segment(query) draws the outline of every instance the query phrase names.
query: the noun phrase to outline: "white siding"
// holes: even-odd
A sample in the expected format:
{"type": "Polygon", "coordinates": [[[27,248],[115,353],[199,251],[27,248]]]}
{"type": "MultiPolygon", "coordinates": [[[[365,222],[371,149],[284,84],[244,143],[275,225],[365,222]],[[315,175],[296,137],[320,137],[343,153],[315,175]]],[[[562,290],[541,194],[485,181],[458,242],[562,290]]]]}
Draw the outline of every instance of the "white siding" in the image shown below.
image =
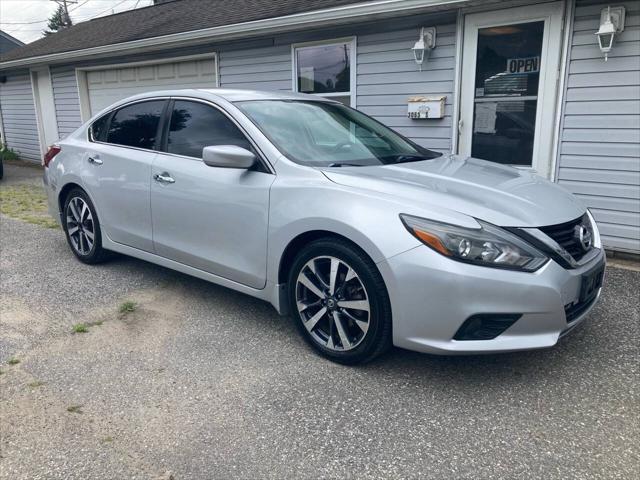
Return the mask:
{"type": "Polygon", "coordinates": [[[80,116],[80,100],[78,96],[78,85],[76,81],[76,73],[74,67],[51,67],[51,82],[53,89],[53,99],[56,106],[56,117],[58,121],[58,133],[63,139],[81,125],[80,116]]]}
{"type": "Polygon", "coordinates": [[[423,65],[421,72],[416,64],[410,49],[418,38],[418,28],[392,32],[380,33],[359,36],[357,43],[357,108],[372,116],[422,145],[440,151],[447,152],[451,150],[452,124],[452,110],[454,86],[456,45],[455,25],[437,25],[437,46],[423,65]],[[407,99],[414,95],[437,96],[446,95],[445,117],[441,119],[413,120],[407,118],[407,99]]]}
{"type": "Polygon", "coordinates": [[[224,88],[243,88],[265,90],[292,90],[292,57],[290,44],[262,48],[228,51],[222,51],[219,56],[220,60],[219,72],[220,78],[220,86],[224,88]]]}
{"type": "Polygon", "coordinates": [[[74,131],[81,123],[80,105],[75,70],[73,67],[51,67],[50,71],[55,104],[58,129],[59,134],[62,139],[74,131]]]}
{"type": "Polygon", "coordinates": [[[2,116],[6,145],[17,153],[24,159],[36,161],[40,161],[41,157],[35,109],[31,82],[29,73],[27,71],[17,74],[8,75],[6,83],[0,83],[0,108],[2,112],[2,116]]]}
{"type": "Polygon", "coordinates": [[[591,209],[600,227],[605,246],[609,248],[640,253],[640,2],[623,2],[612,4],[626,6],[626,30],[617,38],[607,63],[599,50],[594,33],[598,29],[601,9],[610,4],[595,0],[577,0],[569,63],[560,148],[558,179],[559,183],[580,197],[591,209]]]}

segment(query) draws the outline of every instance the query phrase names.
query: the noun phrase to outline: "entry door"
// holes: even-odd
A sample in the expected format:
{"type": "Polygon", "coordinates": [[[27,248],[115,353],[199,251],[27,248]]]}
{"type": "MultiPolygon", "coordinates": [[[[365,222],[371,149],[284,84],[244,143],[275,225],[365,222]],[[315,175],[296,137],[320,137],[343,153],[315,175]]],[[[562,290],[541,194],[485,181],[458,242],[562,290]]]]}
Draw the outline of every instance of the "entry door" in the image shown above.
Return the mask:
{"type": "Polygon", "coordinates": [[[545,177],[551,177],[552,148],[561,45],[563,7],[561,2],[466,15],[465,21],[461,97],[460,154],[533,170],[545,177]]]}

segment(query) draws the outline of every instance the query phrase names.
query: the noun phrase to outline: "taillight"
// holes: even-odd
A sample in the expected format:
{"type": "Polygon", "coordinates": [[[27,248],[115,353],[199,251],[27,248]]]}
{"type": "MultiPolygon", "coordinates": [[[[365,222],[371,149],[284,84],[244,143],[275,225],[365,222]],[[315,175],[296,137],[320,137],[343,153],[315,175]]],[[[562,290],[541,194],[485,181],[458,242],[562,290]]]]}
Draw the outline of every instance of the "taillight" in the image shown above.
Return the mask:
{"type": "Polygon", "coordinates": [[[61,147],[57,145],[53,145],[51,146],[50,146],[43,159],[43,166],[47,168],[49,164],[54,157],[61,151],[61,147]]]}

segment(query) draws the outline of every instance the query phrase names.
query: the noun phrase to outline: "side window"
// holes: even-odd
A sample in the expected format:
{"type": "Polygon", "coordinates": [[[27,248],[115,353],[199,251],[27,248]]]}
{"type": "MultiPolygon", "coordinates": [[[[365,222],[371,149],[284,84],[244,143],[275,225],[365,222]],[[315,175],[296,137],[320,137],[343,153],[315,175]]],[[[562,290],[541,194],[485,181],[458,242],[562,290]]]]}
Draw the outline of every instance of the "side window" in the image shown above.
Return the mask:
{"type": "Polygon", "coordinates": [[[109,119],[110,113],[108,113],[101,117],[94,122],[90,127],[89,131],[90,141],[103,141],[105,137],[107,124],[109,119]]]}
{"type": "Polygon", "coordinates": [[[148,149],[154,149],[160,119],[165,103],[164,99],[146,102],[136,103],[122,108],[113,115],[107,135],[107,142],[119,145],[148,149]]]}
{"type": "Polygon", "coordinates": [[[172,111],[167,141],[167,152],[190,157],[201,158],[203,148],[207,146],[222,145],[235,145],[253,151],[251,144],[234,123],[218,110],[210,106],[196,102],[176,100],[172,111]]]}

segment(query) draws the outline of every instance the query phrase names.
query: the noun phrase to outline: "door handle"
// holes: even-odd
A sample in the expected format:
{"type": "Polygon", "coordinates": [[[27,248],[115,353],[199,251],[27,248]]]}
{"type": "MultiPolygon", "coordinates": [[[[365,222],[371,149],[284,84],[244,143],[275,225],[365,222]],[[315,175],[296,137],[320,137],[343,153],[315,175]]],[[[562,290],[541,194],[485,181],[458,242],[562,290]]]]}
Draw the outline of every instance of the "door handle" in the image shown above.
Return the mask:
{"type": "Polygon", "coordinates": [[[160,183],[164,183],[169,184],[175,183],[175,181],[170,175],[168,172],[164,172],[160,174],[154,174],[153,177],[154,180],[160,183]]]}
{"type": "Polygon", "coordinates": [[[94,157],[89,156],[88,158],[88,162],[95,165],[102,165],[103,163],[103,162],[100,158],[96,157],[98,156],[94,157]]]}

